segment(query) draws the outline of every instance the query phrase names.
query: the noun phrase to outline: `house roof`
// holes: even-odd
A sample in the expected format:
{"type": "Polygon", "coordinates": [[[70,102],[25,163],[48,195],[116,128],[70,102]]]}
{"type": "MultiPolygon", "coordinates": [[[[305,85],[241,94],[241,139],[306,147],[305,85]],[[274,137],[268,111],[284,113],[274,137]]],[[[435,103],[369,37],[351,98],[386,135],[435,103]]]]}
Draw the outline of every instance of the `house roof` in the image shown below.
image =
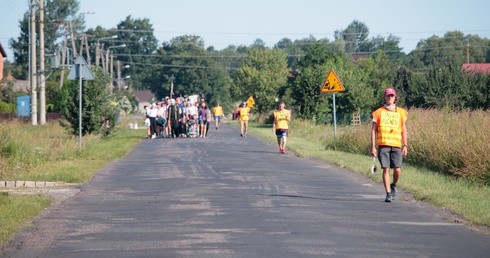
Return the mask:
{"type": "Polygon", "coordinates": [[[147,90],[135,90],[134,89],[133,94],[138,102],[150,102],[155,99],[156,99],[154,94],[151,91],[147,90]]]}
{"type": "Polygon", "coordinates": [[[3,57],[7,57],[7,55],[1,43],[0,44],[0,53],[3,57]]]}
{"type": "Polygon", "coordinates": [[[468,72],[479,73],[490,74],[490,63],[466,63],[468,64],[463,64],[462,67],[463,70],[468,72]]]}
{"type": "Polygon", "coordinates": [[[30,91],[30,86],[29,81],[25,80],[18,80],[12,76],[11,72],[9,69],[7,76],[3,78],[3,81],[12,83],[14,92],[15,91],[22,91],[26,92],[30,91]]]}

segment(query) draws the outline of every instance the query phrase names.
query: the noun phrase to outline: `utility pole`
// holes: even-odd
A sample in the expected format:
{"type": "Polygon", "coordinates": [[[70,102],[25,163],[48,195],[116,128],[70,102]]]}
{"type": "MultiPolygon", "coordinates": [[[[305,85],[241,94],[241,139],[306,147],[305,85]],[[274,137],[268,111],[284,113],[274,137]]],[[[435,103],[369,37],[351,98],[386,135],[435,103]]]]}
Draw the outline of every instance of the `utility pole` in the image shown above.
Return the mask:
{"type": "Polygon", "coordinates": [[[70,33],[71,35],[72,48],[74,49],[72,49],[73,55],[73,59],[77,58],[76,57],[76,51],[77,53],[76,48],[75,39],[72,23],[72,21],[68,21],[70,33]]]}
{"type": "MultiPolygon", "coordinates": [[[[109,49],[110,47],[106,50],[105,51],[105,67],[104,65],[105,73],[108,74],[109,72],[109,51],[110,53],[109,49]]],[[[104,61],[103,62],[104,64],[104,61]]]]}
{"type": "Polygon", "coordinates": [[[95,63],[96,67],[100,66],[99,65],[100,53],[100,45],[98,41],[96,44],[95,60],[96,58],[95,63]]]}
{"type": "Polygon", "coordinates": [[[65,37],[63,41],[63,46],[61,50],[61,57],[60,68],[61,66],[60,78],[59,89],[62,89],[64,80],[65,68],[66,61],[67,55],[67,38],[65,34],[65,37]]]}
{"type": "Polygon", "coordinates": [[[40,10],[39,19],[39,30],[40,30],[39,34],[40,50],[39,48],[40,54],[40,96],[40,124],[43,125],[46,123],[46,106],[45,83],[45,59],[44,28],[44,0],[40,0],[39,3],[40,7],[39,12],[40,10]]]}
{"type": "Polygon", "coordinates": [[[106,52],[105,51],[107,50],[102,50],[104,49],[100,50],[99,49],[102,65],[103,70],[106,74],[107,72],[107,62],[106,58],[104,58],[106,52]]]}
{"type": "Polygon", "coordinates": [[[110,92],[112,95],[113,91],[113,84],[114,74],[113,67],[114,57],[113,53],[110,53],[110,80],[111,78],[110,85],[110,92]]]}
{"type": "Polygon", "coordinates": [[[31,80],[31,120],[32,125],[37,125],[37,69],[36,67],[37,63],[36,54],[37,56],[36,49],[36,1],[32,0],[30,5],[31,11],[31,17],[30,21],[31,27],[30,43],[31,55],[31,60],[30,64],[31,68],[31,72],[30,76],[31,80]]]}
{"type": "Polygon", "coordinates": [[[85,39],[86,34],[81,34],[80,37],[80,47],[79,54],[77,55],[82,56],[84,44],[85,44],[84,37],[85,39]]]}
{"type": "Polygon", "coordinates": [[[467,47],[467,64],[469,64],[469,46],[470,46],[468,42],[467,47]]]}
{"type": "Polygon", "coordinates": [[[88,66],[91,66],[91,57],[88,43],[88,39],[89,35],[85,34],[85,44],[86,48],[85,51],[86,49],[87,62],[88,66]]]}
{"type": "Polygon", "coordinates": [[[117,89],[120,90],[121,88],[121,63],[118,59],[116,62],[117,68],[117,89]]]}

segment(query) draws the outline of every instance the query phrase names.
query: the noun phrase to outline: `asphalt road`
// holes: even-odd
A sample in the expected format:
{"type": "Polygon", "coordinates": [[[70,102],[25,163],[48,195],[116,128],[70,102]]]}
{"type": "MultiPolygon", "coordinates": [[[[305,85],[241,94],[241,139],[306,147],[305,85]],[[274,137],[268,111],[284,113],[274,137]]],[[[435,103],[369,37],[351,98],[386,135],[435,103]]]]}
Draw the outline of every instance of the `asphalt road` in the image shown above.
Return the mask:
{"type": "Polygon", "coordinates": [[[490,235],[479,233],[461,224],[447,222],[441,215],[429,206],[414,201],[405,193],[401,192],[397,202],[385,204],[382,186],[345,170],[315,161],[298,158],[290,154],[279,154],[276,146],[251,137],[240,138],[238,128],[226,126],[217,131],[212,128],[207,138],[145,140],[126,157],[105,167],[73,197],[48,209],[36,219],[32,227],[25,230],[4,246],[0,254],[9,257],[319,257],[331,256],[360,257],[490,257],[490,235]]]}

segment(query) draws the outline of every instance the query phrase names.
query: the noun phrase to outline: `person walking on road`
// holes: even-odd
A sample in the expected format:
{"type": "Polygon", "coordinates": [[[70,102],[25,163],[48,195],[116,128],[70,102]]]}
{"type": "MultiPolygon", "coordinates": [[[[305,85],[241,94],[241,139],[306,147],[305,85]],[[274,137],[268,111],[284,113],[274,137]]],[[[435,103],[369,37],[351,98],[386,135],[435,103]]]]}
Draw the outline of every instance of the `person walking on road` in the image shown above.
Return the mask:
{"type": "Polygon", "coordinates": [[[291,113],[289,110],[285,109],[285,103],[282,101],[280,101],[276,110],[273,115],[274,117],[273,127],[272,129],[274,133],[275,133],[277,137],[277,141],[279,149],[279,152],[285,154],[286,145],[288,133],[288,127],[289,123],[291,120],[291,113]]]}
{"type": "Polygon", "coordinates": [[[168,109],[167,120],[168,125],[169,123],[169,129],[170,137],[173,138],[179,137],[179,126],[178,121],[179,123],[179,108],[176,104],[175,99],[171,99],[170,101],[170,105],[168,109]]]}
{"type": "Polygon", "coordinates": [[[208,126],[210,117],[211,115],[207,105],[205,102],[201,102],[201,106],[199,110],[199,118],[200,132],[200,136],[201,138],[205,138],[207,135],[208,126]]]}
{"type": "Polygon", "coordinates": [[[383,181],[386,194],[385,202],[390,202],[396,198],[397,194],[396,185],[401,177],[401,168],[403,157],[407,156],[408,150],[407,133],[406,122],[408,114],[406,110],[396,106],[397,100],[396,91],[392,88],[387,88],[384,92],[384,96],[385,104],[372,113],[373,119],[371,134],[371,141],[372,147],[371,154],[378,159],[381,165],[383,181]],[[393,181],[390,185],[390,169],[393,169],[393,181]]]}
{"type": "Polygon", "coordinates": [[[221,118],[223,115],[223,110],[219,102],[217,102],[215,107],[213,107],[213,114],[215,122],[215,126],[216,130],[218,130],[220,125],[221,118]]]}
{"type": "Polygon", "coordinates": [[[240,121],[240,125],[241,137],[246,137],[246,135],[248,131],[248,123],[250,115],[250,109],[245,102],[243,102],[240,107],[239,110],[239,114],[238,114],[240,121]]]}

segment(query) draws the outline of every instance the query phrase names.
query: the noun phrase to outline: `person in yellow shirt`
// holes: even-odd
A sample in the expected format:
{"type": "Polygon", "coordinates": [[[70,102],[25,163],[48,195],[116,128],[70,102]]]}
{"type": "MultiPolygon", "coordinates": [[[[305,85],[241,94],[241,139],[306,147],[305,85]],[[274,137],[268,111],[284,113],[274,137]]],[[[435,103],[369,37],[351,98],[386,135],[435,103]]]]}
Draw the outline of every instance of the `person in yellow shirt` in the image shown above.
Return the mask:
{"type": "Polygon", "coordinates": [[[217,102],[216,106],[212,108],[214,117],[216,130],[220,129],[219,128],[220,122],[223,115],[223,111],[222,107],[221,107],[219,102],[217,102]]]}
{"type": "Polygon", "coordinates": [[[371,134],[371,141],[372,147],[371,154],[379,159],[382,169],[383,182],[386,193],[385,202],[391,202],[396,198],[397,194],[396,185],[400,178],[402,161],[408,152],[407,133],[406,122],[408,113],[402,108],[396,106],[397,100],[396,91],[392,88],[387,88],[384,93],[385,104],[381,107],[372,113],[373,119],[371,134]],[[393,168],[393,183],[390,184],[390,169],[393,168]]]}
{"type": "Polygon", "coordinates": [[[291,120],[291,114],[290,110],[285,109],[285,104],[283,101],[279,102],[277,110],[274,113],[274,119],[272,131],[276,134],[277,138],[278,148],[279,146],[279,152],[285,154],[286,145],[288,133],[288,127],[289,123],[291,120]]]}
{"type": "Polygon", "coordinates": [[[238,110],[239,111],[238,114],[240,122],[240,125],[241,137],[246,137],[246,135],[248,131],[248,123],[250,115],[250,109],[244,101],[240,106],[238,110]]]}

